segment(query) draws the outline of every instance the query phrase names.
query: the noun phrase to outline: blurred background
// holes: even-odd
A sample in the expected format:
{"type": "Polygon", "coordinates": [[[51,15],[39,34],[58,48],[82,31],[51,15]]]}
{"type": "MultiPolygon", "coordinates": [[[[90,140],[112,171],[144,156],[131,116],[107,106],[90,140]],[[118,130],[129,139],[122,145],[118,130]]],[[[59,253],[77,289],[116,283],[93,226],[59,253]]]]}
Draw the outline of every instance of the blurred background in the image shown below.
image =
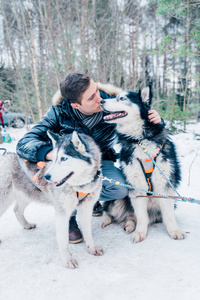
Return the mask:
{"type": "Polygon", "coordinates": [[[34,123],[39,120],[51,105],[53,95],[59,87],[59,82],[70,72],[76,71],[89,73],[95,81],[110,83],[127,90],[137,91],[150,83],[153,87],[154,100],[153,108],[157,109],[163,118],[170,122],[171,128],[175,130],[177,121],[181,122],[184,130],[191,119],[200,120],[200,1],[168,0],[69,0],[0,0],[0,101],[10,100],[10,111],[23,113],[26,117],[25,119],[34,123]]]}

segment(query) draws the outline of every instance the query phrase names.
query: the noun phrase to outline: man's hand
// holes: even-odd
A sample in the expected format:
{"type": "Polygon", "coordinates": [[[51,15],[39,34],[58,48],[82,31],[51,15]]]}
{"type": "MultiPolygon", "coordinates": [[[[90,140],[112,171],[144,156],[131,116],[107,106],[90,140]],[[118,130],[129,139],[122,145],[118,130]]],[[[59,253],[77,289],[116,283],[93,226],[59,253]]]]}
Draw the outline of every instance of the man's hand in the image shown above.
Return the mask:
{"type": "Polygon", "coordinates": [[[155,123],[153,124],[157,124],[161,123],[161,118],[157,111],[155,110],[149,110],[148,113],[150,115],[148,115],[150,122],[155,123]]]}
{"type": "Polygon", "coordinates": [[[53,160],[53,152],[51,149],[46,155],[45,159],[50,161],[53,160]]]}

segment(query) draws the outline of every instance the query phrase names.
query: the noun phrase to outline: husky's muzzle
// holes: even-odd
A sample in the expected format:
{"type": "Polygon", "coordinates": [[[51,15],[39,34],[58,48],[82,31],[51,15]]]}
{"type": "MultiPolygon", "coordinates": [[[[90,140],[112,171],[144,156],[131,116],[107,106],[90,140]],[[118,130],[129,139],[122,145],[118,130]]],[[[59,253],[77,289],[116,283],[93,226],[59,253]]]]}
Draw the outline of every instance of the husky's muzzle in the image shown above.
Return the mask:
{"type": "Polygon", "coordinates": [[[105,105],[106,101],[105,100],[101,100],[100,103],[101,108],[104,112],[109,113],[108,115],[104,116],[104,120],[107,121],[109,121],[117,119],[122,118],[128,115],[129,114],[125,111],[114,111],[116,112],[108,111],[109,110],[105,109],[105,105]]]}
{"type": "MultiPolygon", "coordinates": [[[[65,183],[74,173],[75,172],[71,172],[71,173],[61,180],[57,182],[52,182],[54,186],[55,185],[57,187],[59,187],[65,183]]],[[[44,175],[44,176],[47,181],[51,181],[51,175],[47,173],[47,174],[44,175]]]]}

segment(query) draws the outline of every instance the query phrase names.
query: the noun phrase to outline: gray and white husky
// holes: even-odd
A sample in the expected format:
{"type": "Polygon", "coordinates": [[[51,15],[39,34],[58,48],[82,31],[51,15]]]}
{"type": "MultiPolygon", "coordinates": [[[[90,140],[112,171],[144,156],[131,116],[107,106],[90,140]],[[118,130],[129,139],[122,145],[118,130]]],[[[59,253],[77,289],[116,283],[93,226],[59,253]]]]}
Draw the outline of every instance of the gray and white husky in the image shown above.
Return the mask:
{"type": "Polygon", "coordinates": [[[77,268],[77,262],[71,255],[68,248],[69,238],[69,219],[73,211],[77,209],[78,215],[82,229],[88,252],[94,255],[102,255],[103,251],[101,247],[96,247],[93,240],[91,226],[91,221],[92,211],[94,204],[98,199],[101,191],[101,179],[99,178],[101,161],[101,154],[99,149],[95,142],[91,138],[84,134],[78,134],[75,130],[72,134],[61,137],[54,133],[47,133],[53,142],[53,161],[48,163],[44,168],[40,169],[35,163],[25,162],[14,153],[8,153],[0,158],[0,217],[14,200],[15,202],[14,210],[19,223],[26,229],[31,229],[35,227],[35,224],[31,224],[24,218],[24,211],[27,205],[32,201],[36,201],[53,204],[55,211],[56,234],[59,251],[64,267],[77,268]],[[79,201],[77,193],[86,193],[83,200],[79,201]],[[32,178],[37,173],[37,182],[33,183],[32,178]]]}
{"type": "MultiPolygon", "coordinates": [[[[140,93],[128,92],[122,92],[115,99],[101,100],[102,109],[109,113],[104,118],[106,122],[117,124],[117,129],[121,146],[121,151],[120,158],[122,170],[129,185],[142,189],[146,191],[151,191],[168,196],[172,196],[176,193],[169,184],[145,153],[142,148],[144,148],[152,157],[156,157],[156,163],[176,189],[180,181],[180,169],[174,144],[171,140],[167,131],[162,124],[153,124],[149,121],[148,112],[150,108],[152,98],[151,87],[146,87],[140,93]]],[[[129,189],[129,198],[105,203],[104,208],[104,214],[101,226],[104,227],[114,221],[119,222],[125,222],[125,230],[129,233],[135,229],[132,238],[133,242],[141,242],[146,238],[147,234],[148,224],[163,221],[171,238],[176,239],[183,239],[185,235],[178,227],[174,214],[174,200],[162,198],[137,197],[140,196],[148,196],[148,193],[139,190],[129,189]]]]}

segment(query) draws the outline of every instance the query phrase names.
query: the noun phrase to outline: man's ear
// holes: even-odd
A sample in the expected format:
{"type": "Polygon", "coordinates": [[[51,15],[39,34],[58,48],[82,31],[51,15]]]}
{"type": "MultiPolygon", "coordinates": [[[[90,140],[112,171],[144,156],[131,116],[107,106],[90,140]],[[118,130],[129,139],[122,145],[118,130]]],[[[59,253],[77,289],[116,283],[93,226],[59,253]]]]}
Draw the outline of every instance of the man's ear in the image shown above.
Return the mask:
{"type": "Polygon", "coordinates": [[[57,134],[49,130],[47,132],[48,137],[51,139],[53,146],[54,148],[55,146],[55,145],[58,140],[60,136],[57,134]]]}
{"type": "Polygon", "coordinates": [[[151,86],[146,86],[148,87],[143,88],[141,92],[141,98],[143,103],[149,106],[150,106],[152,101],[152,97],[151,86]]]}
{"type": "Polygon", "coordinates": [[[81,153],[85,153],[86,151],[85,145],[83,143],[79,137],[77,132],[75,131],[73,131],[72,136],[72,142],[76,150],[81,153]]]}
{"type": "Polygon", "coordinates": [[[76,109],[79,109],[80,108],[80,104],[78,103],[71,103],[71,106],[76,109]]]}

